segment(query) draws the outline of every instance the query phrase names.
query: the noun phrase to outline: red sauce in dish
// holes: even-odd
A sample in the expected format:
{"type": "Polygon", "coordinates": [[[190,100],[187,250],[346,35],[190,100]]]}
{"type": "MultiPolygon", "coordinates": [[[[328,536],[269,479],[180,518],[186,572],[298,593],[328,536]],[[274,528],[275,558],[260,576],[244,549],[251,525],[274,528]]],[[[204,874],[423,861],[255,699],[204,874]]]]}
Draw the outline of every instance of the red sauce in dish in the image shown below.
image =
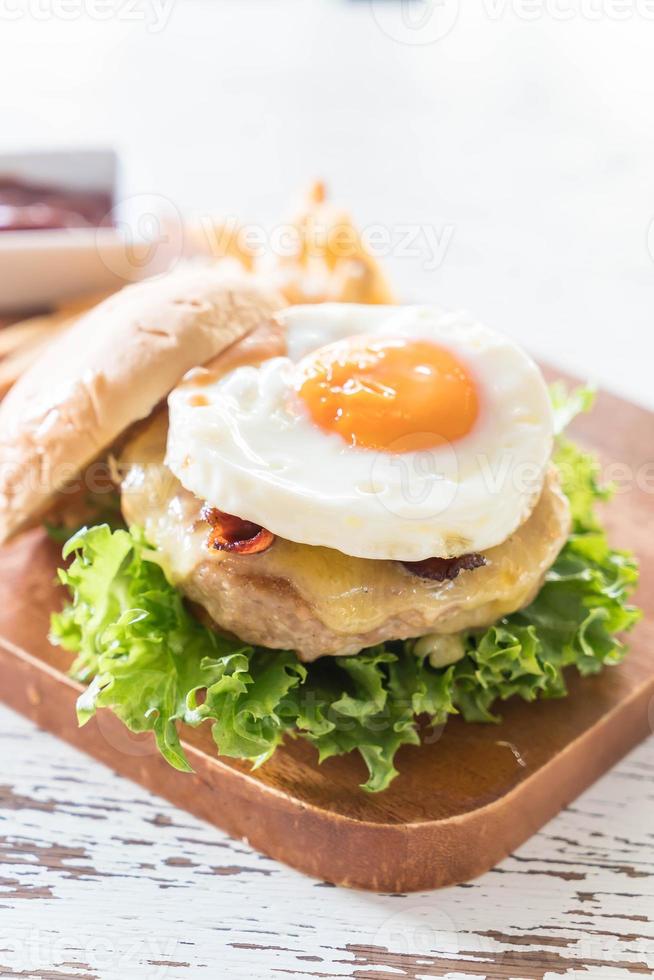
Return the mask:
{"type": "Polygon", "coordinates": [[[112,195],[108,192],[92,190],[76,190],[33,183],[16,178],[0,176],[0,231],[22,231],[111,226],[112,195]]]}

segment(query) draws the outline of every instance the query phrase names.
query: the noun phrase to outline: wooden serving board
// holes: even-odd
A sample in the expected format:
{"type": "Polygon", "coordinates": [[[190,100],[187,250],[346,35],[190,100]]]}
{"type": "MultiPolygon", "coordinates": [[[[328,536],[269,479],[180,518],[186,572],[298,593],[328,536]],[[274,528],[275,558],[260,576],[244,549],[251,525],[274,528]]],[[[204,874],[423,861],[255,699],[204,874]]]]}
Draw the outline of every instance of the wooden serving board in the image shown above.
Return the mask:
{"type": "Polygon", "coordinates": [[[54,582],[59,550],[37,529],[3,549],[0,576],[0,697],[13,708],[132,779],[234,835],[247,838],[254,847],[305,872],[334,883],[381,891],[421,890],[460,882],[486,871],[550,819],[651,730],[654,719],[654,415],[609,395],[602,395],[594,412],[576,425],[577,438],[599,451],[612,476],[622,487],[606,514],[615,543],[636,549],[643,569],[639,599],[646,616],[631,636],[631,653],[624,664],[591,679],[570,678],[570,696],[565,700],[526,704],[517,700],[504,706],[501,726],[466,724],[455,718],[425,745],[401,749],[398,764],[401,774],[388,791],[372,797],[358,788],[365,775],[363,765],[354,755],[317,765],[315,751],[303,741],[290,742],[254,774],[247,764],[217,758],[208,730],[183,731],[185,747],[195,771],[192,775],[177,773],[159,757],[150,736],[133,736],[105,711],[83,729],[76,727],[75,702],[81,687],[67,677],[68,658],[46,641],[50,611],[63,601],[54,582]]]}

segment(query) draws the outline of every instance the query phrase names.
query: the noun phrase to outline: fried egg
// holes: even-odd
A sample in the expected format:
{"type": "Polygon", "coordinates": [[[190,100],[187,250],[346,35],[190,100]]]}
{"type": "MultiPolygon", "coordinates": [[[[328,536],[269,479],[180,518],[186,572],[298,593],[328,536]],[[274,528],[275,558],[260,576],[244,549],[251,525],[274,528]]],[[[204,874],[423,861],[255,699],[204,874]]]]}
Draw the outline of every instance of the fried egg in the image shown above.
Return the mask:
{"type": "Polygon", "coordinates": [[[484,551],[505,541],[529,516],[541,492],[553,441],[552,413],[546,385],[538,367],[513,341],[464,315],[426,306],[386,307],[343,304],[290,307],[278,315],[287,333],[288,356],[272,358],[257,366],[240,366],[221,377],[203,368],[190,373],[169,398],[170,419],[166,463],[185,488],[210,505],[253,522],[290,541],[328,547],[356,557],[413,561],[484,551]]]}

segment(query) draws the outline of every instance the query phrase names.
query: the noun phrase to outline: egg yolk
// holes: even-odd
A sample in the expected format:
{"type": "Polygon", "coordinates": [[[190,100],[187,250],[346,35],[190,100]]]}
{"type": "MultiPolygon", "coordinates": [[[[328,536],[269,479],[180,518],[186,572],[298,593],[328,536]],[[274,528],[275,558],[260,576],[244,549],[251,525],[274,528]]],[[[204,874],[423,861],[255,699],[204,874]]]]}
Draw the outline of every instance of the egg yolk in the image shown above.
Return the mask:
{"type": "Polygon", "coordinates": [[[444,443],[459,440],[471,431],[479,414],[479,400],[475,381],[467,367],[450,351],[432,342],[389,338],[354,338],[323,347],[303,363],[297,390],[314,423],[324,431],[338,434],[352,446],[368,449],[404,452],[435,448],[444,443]]]}

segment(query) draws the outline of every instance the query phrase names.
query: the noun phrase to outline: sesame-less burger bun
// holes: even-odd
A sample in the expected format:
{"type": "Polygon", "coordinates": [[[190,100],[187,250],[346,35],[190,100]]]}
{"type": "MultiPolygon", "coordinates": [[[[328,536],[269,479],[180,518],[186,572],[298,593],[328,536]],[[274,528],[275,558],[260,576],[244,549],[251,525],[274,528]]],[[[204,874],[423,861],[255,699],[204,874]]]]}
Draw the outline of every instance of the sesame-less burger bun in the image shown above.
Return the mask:
{"type": "Polygon", "coordinates": [[[190,267],[186,270],[124,288],[81,317],[77,323],[47,347],[44,353],[17,382],[0,405],[0,542],[41,517],[55,495],[133,423],[148,416],[190,368],[204,364],[268,319],[284,305],[281,298],[243,279],[226,280],[223,274],[207,267],[190,267]]]}

